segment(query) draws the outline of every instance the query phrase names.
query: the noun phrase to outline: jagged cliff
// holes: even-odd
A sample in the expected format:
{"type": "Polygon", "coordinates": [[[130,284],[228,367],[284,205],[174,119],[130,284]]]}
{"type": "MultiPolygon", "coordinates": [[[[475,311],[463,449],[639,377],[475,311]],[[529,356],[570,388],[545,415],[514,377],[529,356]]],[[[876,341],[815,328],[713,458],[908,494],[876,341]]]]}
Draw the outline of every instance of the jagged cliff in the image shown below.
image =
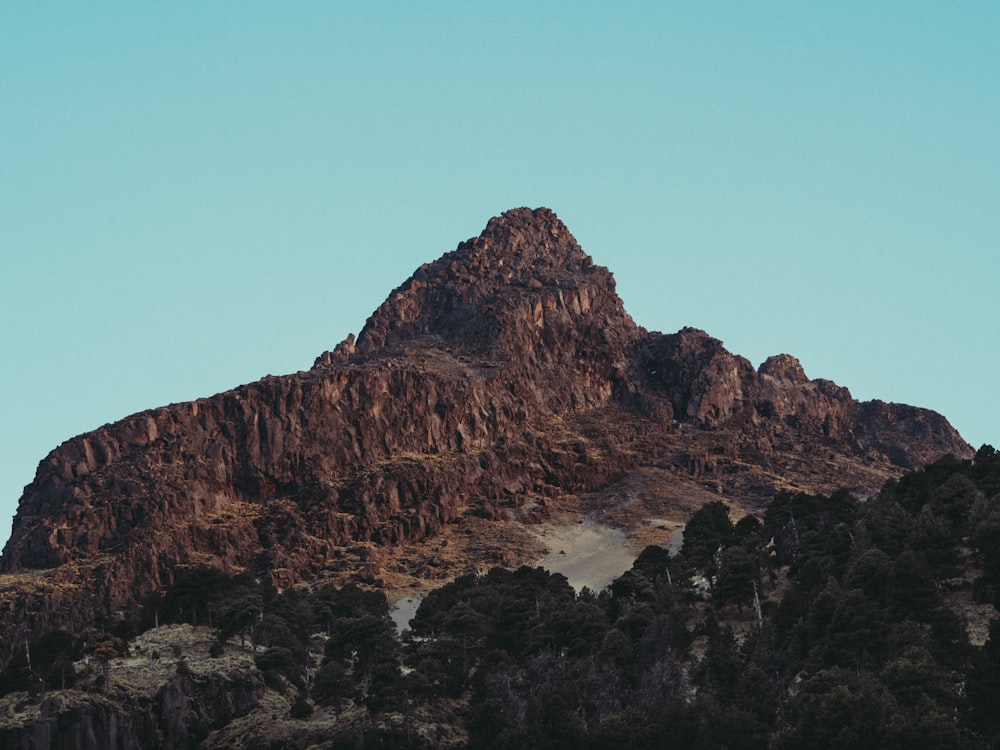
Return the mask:
{"type": "Polygon", "coordinates": [[[847,390],[825,380],[809,380],[791,355],[774,356],[757,369],[702,331],[686,328],[674,334],[650,333],[633,323],[616,293],[612,273],[593,263],[553,212],[542,208],[513,210],[491,220],[482,234],[417,271],[370,317],[361,333],[320,356],[311,370],[260,381],[205,399],[150,410],[67,441],[46,456],[23,496],[0,563],[0,620],[37,632],[55,627],[77,631],[97,620],[130,617],[138,600],[170,582],[179,567],[197,565],[250,570],[283,586],[321,577],[382,583],[388,564],[384,549],[410,549],[453,526],[482,521],[497,529],[513,515],[538,518],[567,497],[601,496],[602,489],[644,468],[657,471],[657,482],[713,493],[753,509],[781,486],[821,491],[842,485],[873,492],[888,477],[948,453],[967,458],[973,452],[942,416],[906,405],[855,401],[847,390]]]}

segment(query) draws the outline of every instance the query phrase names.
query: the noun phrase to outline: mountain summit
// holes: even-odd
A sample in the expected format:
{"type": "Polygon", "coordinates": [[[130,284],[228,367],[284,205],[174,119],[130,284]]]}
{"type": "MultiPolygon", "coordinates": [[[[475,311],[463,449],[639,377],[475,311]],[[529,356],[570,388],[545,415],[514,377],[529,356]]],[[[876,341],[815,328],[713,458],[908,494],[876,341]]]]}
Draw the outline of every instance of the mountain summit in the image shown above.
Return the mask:
{"type": "MultiPolygon", "coordinates": [[[[339,350],[376,358],[420,351],[440,351],[472,367],[502,368],[510,385],[531,406],[573,410],[605,402],[609,382],[624,384],[626,348],[643,334],[617,297],[613,275],[585,254],[567,228],[550,209],[513,209],[491,220],[481,235],[462,244],[433,263],[423,265],[373,313],[352,347],[350,339],[339,350]]],[[[317,360],[317,367],[338,361],[335,354],[326,353],[317,360]]]]}
{"type": "Polygon", "coordinates": [[[480,236],[464,243],[435,262],[420,267],[368,320],[358,339],[358,350],[368,352],[383,350],[387,345],[402,344],[432,336],[468,352],[491,353],[506,358],[523,348],[523,330],[510,330],[506,326],[519,320],[542,329],[541,315],[533,306],[549,293],[568,295],[573,299],[561,301],[570,313],[584,321],[602,318],[605,326],[633,333],[636,329],[615,293],[613,277],[606,268],[595,266],[566,227],[551,210],[515,209],[491,220],[480,236]],[[531,306],[530,315],[524,315],[526,305],[531,306]]]}
{"type": "Polygon", "coordinates": [[[702,331],[686,328],[674,334],[651,333],[634,324],[617,295],[612,273],[591,261],[552,210],[519,208],[491,219],[483,233],[414,272],[371,316],[360,333],[318,357],[310,371],[263,379],[214,396],[146,411],[66,441],[44,458],[22,497],[0,567],[0,618],[36,631],[80,630],[96,622],[135,617],[139,601],[169,585],[180,570],[204,565],[230,571],[248,570],[281,588],[301,582],[351,580],[392,588],[495,564],[537,560],[541,549],[525,542],[532,523],[595,513],[606,523],[642,525],[715,497],[753,513],[780,489],[872,493],[887,479],[949,453],[968,458],[973,452],[942,416],[913,406],[853,400],[848,390],[826,380],[810,380],[791,355],[775,355],[757,369],[702,331]]]}

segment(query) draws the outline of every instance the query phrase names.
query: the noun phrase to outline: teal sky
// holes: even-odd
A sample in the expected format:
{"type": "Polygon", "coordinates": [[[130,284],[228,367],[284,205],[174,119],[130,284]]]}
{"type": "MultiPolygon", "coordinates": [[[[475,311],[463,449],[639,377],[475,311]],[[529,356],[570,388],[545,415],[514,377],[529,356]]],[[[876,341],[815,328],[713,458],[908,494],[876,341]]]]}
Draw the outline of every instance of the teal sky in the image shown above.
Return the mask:
{"type": "Polygon", "coordinates": [[[809,376],[832,379],[860,398],[904,402],[940,410],[972,444],[1000,444],[1000,401],[997,394],[1000,257],[1000,2],[700,2],[600,3],[76,2],[9,0],[0,5],[0,388],[0,538],[6,540],[18,497],[46,453],[70,437],[146,408],[201,397],[271,374],[299,371],[350,333],[417,267],[478,233],[489,218],[515,205],[554,208],[594,260],[614,271],[627,310],[648,329],[672,332],[688,324],[705,330],[756,364],[780,351],[797,355],[809,376]]]}

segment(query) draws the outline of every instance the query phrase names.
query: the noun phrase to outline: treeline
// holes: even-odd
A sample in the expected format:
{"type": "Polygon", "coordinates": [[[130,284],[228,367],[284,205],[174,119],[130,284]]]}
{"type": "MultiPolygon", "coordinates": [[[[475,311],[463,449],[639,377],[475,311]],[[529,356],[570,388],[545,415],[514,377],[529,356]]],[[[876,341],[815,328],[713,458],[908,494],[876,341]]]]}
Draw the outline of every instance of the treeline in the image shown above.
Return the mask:
{"type": "MultiPolygon", "coordinates": [[[[249,646],[270,685],[290,696],[293,717],[306,718],[320,706],[342,711],[363,705],[373,719],[370,733],[343,738],[344,747],[423,747],[419,735],[374,728],[379,715],[429,716],[465,727],[469,748],[908,748],[994,748],[1000,740],[1000,625],[993,621],[985,646],[970,645],[962,604],[978,603],[1000,608],[1000,455],[987,445],[970,462],[947,458],[886,485],[877,497],[863,503],[844,491],[825,497],[787,493],[776,497],[763,518],[732,521],[723,503],[706,504],[687,523],[682,551],[674,558],[658,547],[649,548],[604,592],[574,591],[563,576],[532,567],[459,578],[425,597],[403,639],[396,638],[384,594],[356,588],[276,591],[246,575],[230,579],[210,570],[193,571],[147,608],[146,623],[185,622],[212,628],[219,642],[249,646]]],[[[75,640],[56,634],[31,647],[31,666],[12,664],[1,677],[1,689],[25,689],[25,675],[51,690],[65,683],[67,662],[81,653],[75,640]]],[[[117,642],[110,636],[96,642],[113,651],[117,642]]]]}
{"type": "Polygon", "coordinates": [[[986,445],[971,462],[946,458],[885,487],[878,497],[863,504],[844,491],[827,497],[799,494],[778,495],[761,521],[747,517],[733,524],[723,503],[706,504],[687,523],[682,554],[672,559],[661,548],[648,548],[606,592],[574,594],[562,577],[539,570],[495,571],[480,579],[462,578],[428,596],[418,611],[406,658],[432,689],[470,698],[466,720],[472,747],[910,748],[995,748],[1000,730],[1000,626],[994,620],[985,647],[970,646],[961,604],[973,601],[1000,607],[1000,456],[986,445]]]}

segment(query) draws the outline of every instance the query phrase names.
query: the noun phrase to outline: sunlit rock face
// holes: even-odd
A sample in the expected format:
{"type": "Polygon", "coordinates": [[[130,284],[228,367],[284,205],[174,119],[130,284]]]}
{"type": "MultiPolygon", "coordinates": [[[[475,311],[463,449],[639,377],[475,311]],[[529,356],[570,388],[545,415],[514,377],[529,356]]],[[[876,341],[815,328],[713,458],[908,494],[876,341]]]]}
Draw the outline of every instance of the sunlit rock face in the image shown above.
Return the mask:
{"type": "Polygon", "coordinates": [[[845,388],[807,377],[796,359],[783,354],[756,368],[703,331],[687,328],[673,334],[651,333],[634,324],[617,295],[611,271],[593,262],[552,210],[516,208],[490,220],[483,233],[416,271],[371,315],[363,330],[317,358],[312,370],[253,382],[206,399],[153,409],[66,441],[44,458],[23,496],[0,563],[3,573],[55,568],[30,588],[16,581],[0,592],[0,617],[39,629],[64,626],[75,631],[100,618],[130,617],[140,599],[169,584],[178,568],[195,565],[252,571],[281,587],[323,576],[380,584],[388,564],[379,549],[408,547],[474,517],[499,522],[531,505],[536,516],[558,498],[597,491],[642,466],[656,465],[675,482],[702,482],[735,503],[755,508],[779,483],[817,491],[844,484],[858,491],[874,491],[888,477],[946,454],[971,457],[971,449],[942,416],[924,409],[880,402],[857,403],[845,388]]]}

